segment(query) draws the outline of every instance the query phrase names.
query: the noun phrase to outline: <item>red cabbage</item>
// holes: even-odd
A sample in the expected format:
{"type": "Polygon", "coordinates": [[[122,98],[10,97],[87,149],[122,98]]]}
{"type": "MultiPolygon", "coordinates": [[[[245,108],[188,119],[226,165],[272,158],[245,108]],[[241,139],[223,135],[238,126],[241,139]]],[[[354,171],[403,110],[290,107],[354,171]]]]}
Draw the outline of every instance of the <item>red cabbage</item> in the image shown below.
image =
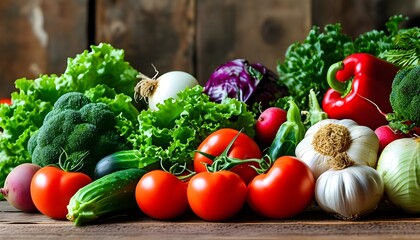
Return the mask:
{"type": "Polygon", "coordinates": [[[241,59],[236,59],[227,62],[219,66],[211,75],[204,88],[204,93],[208,95],[211,101],[218,102],[220,103],[224,98],[234,98],[246,103],[250,106],[257,104],[261,105],[260,110],[267,108],[276,100],[287,95],[287,88],[279,83],[277,75],[260,63],[256,63],[250,64],[247,60],[241,59]]]}

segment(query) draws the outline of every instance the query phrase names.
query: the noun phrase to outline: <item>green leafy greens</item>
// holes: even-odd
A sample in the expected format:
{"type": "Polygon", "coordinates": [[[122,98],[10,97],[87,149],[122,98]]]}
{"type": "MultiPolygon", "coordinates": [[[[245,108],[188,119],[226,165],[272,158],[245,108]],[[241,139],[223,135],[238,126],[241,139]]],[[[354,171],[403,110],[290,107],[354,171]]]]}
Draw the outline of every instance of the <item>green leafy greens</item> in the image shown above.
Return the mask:
{"type": "Polygon", "coordinates": [[[380,57],[392,63],[393,63],[401,68],[409,68],[414,67],[420,64],[420,28],[416,27],[412,28],[403,30],[393,38],[393,46],[392,48],[381,53],[380,57]]]}
{"type": "Polygon", "coordinates": [[[402,16],[392,16],[386,24],[387,28],[387,32],[380,30],[374,30],[361,34],[354,39],[343,33],[340,23],[326,25],[323,32],[318,26],[313,26],[308,35],[302,42],[296,42],[291,45],[286,52],[284,61],[277,64],[277,71],[279,74],[279,81],[287,86],[290,94],[300,109],[307,110],[309,105],[309,90],[313,88],[317,95],[320,103],[324,94],[329,88],[326,78],[327,71],[332,64],[342,60],[349,55],[356,52],[364,52],[377,56],[393,47],[394,36],[400,33],[398,26],[403,20],[407,20],[402,16]]]}
{"type": "Polygon", "coordinates": [[[128,137],[134,129],[139,128],[134,124],[137,120],[138,110],[132,103],[131,97],[134,93],[134,87],[137,82],[137,71],[124,60],[124,50],[114,49],[111,45],[102,43],[96,46],[91,46],[91,51],[86,50],[72,59],[68,59],[68,66],[63,75],[42,75],[33,80],[24,78],[15,81],[16,91],[11,94],[13,105],[0,104],[0,146],[0,186],[4,186],[4,181],[8,173],[19,164],[31,161],[30,155],[27,149],[28,139],[41,127],[45,115],[51,111],[56,100],[65,93],[73,91],[85,93],[93,102],[105,102],[118,117],[117,128],[121,135],[128,137]]]}
{"type": "Polygon", "coordinates": [[[233,128],[239,130],[243,129],[243,132],[253,137],[255,133],[254,130],[255,118],[252,112],[248,110],[246,104],[235,99],[228,98],[220,103],[211,102],[208,96],[203,93],[203,87],[199,85],[180,92],[176,100],[170,99],[159,105],[157,110],[143,110],[138,117],[139,127],[138,131],[134,133],[130,139],[135,149],[139,150],[141,156],[139,160],[141,167],[156,163],[162,163],[171,166],[177,163],[180,165],[191,163],[196,149],[203,140],[211,133],[221,128],[233,128]]]}

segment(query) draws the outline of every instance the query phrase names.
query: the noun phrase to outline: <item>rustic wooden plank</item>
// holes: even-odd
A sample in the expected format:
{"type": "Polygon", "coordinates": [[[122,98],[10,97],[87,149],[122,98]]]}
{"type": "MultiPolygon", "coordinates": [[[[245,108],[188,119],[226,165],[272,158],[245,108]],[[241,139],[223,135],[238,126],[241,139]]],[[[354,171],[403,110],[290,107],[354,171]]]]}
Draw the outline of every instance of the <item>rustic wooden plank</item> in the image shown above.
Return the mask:
{"type": "Polygon", "coordinates": [[[45,30],[48,36],[48,43],[46,48],[47,56],[46,70],[45,73],[54,73],[59,74],[63,73],[67,66],[67,59],[70,57],[74,57],[89,47],[87,30],[88,32],[88,11],[88,0],[74,0],[70,1],[64,0],[57,0],[53,1],[45,0],[38,0],[41,4],[42,11],[44,15],[45,26],[45,30]]]}
{"type": "Polygon", "coordinates": [[[366,217],[356,221],[344,221],[336,219],[318,208],[314,207],[308,209],[298,216],[283,220],[272,220],[259,217],[246,208],[237,216],[229,221],[221,222],[208,222],[201,220],[191,213],[172,221],[157,221],[141,215],[132,217],[121,217],[81,227],[75,227],[71,222],[63,220],[53,220],[38,213],[23,213],[16,210],[5,201],[0,201],[0,230],[2,239],[56,239],[63,236],[75,239],[187,239],[313,239],[357,239],[361,240],[368,239],[415,239],[420,237],[420,216],[406,214],[391,206],[384,203],[377,210],[366,217]]]}
{"type": "Polygon", "coordinates": [[[379,24],[383,25],[388,19],[388,17],[397,14],[402,14],[409,17],[409,21],[405,23],[409,26],[406,27],[413,27],[415,26],[420,27],[420,0],[401,0],[397,1],[391,0],[382,0],[383,4],[379,5],[377,10],[378,14],[378,20],[379,24]]]}
{"type": "Polygon", "coordinates": [[[96,8],[96,42],[107,42],[116,47],[124,49],[126,54],[126,59],[137,69],[141,72],[151,77],[155,74],[152,64],[162,73],[172,70],[181,70],[193,73],[194,69],[193,55],[194,53],[194,44],[195,0],[163,0],[155,1],[143,0],[139,1],[135,0],[124,1],[106,0],[102,1],[97,1],[96,8]]]}
{"type": "Polygon", "coordinates": [[[318,26],[323,27],[327,24],[334,23],[340,23],[343,28],[343,32],[353,37],[357,36],[362,33],[374,29],[377,24],[377,17],[376,10],[379,8],[374,4],[378,1],[372,0],[354,0],[350,1],[344,0],[312,0],[312,24],[318,26]]]}
{"type": "Polygon", "coordinates": [[[87,0],[78,0],[72,1],[58,0],[54,1],[42,0],[1,0],[0,5],[0,51],[1,55],[0,60],[0,97],[8,97],[14,89],[14,81],[19,77],[35,78],[40,74],[62,73],[66,66],[68,57],[71,57],[80,52],[87,47],[86,29],[87,23],[87,0]]]}
{"type": "Polygon", "coordinates": [[[285,0],[281,1],[275,0],[246,0],[242,1],[234,0],[201,0],[197,2],[197,62],[199,63],[197,67],[197,74],[202,82],[207,80],[213,70],[219,65],[229,60],[237,58],[242,58],[247,59],[251,62],[260,62],[274,71],[278,60],[282,60],[288,46],[295,41],[302,40],[308,33],[310,26],[310,7],[311,5],[309,0],[285,0]]]}
{"type": "Polygon", "coordinates": [[[391,0],[354,0],[350,1],[346,0],[312,0],[312,24],[322,27],[330,23],[341,23],[344,32],[350,36],[355,37],[367,31],[374,29],[386,29],[385,24],[388,20],[390,16],[402,14],[411,18],[420,17],[420,0],[401,0],[397,1],[391,0]]]}

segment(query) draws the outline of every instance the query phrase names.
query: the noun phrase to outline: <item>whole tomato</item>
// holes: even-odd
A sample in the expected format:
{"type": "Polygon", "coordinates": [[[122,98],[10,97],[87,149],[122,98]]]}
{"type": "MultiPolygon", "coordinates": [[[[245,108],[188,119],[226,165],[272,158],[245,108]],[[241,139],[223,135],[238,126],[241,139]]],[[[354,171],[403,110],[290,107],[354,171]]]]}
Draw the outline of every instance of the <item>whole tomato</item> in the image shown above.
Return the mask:
{"type": "Polygon", "coordinates": [[[167,220],[175,218],[182,215],[188,210],[187,189],[187,185],[181,180],[171,173],[161,170],[154,170],[145,174],[139,181],[136,187],[135,194],[136,201],[140,209],[147,215],[152,218],[160,220],[167,220]]]}
{"type": "Polygon", "coordinates": [[[267,173],[257,176],[249,183],[248,188],[247,202],[252,209],[257,213],[267,218],[282,219],[292,217],[302,212],[311,202],[314,198],[315,179],[312,173],[305,163],[295,157],[289,156],[282,156],[275,161],[267,173]]]}
{"type": "Polygon", "coordinates": [[[33,177],[31,182],[30,189],[31,196],[35,206],[43,214],[54,219],[66,219],[67,210],[67,206],[71,197],[82,187],[92,182],[92,179],[86,174],[78,172],[68,172],[53,166],[47,166],[38,170],[33,177]]]}
{"type": "Polygon", "coordinates": [[[208,221],[222,221],[231,218],[241,210],[246,201],[247,188],[245,183],[239,175],[231,171],[221,170],[223,171],[211,172],[202,172],[197,174],[190,179],[187,190],[188,202],[193,212],[202,219],[208,221]]]}
{"type": "MultiPolygon", "coordinates": [[[[215,131],[207,137],[205,139],[196,150],[216,157],[222,154],[236,136],[239,135],[227,153],[227,157],[239,159],[247,159],[254,158],[259,159],[262,157],[262,153],[256,142],[249,136],[237,130],[228,128],[224,128],[215,131]]],[[[230,171],[237,173],[244,181],[247,184],[258,174],[250,165],[257,167],[259,166],[255,163],[244,163],[233,167],[230,171]]],[[[211,165],[213,161],[202,154],[197,152],[194,157],[194,168],[195,172],[203,172],[207,171],[206,164],[211,165]]]]}

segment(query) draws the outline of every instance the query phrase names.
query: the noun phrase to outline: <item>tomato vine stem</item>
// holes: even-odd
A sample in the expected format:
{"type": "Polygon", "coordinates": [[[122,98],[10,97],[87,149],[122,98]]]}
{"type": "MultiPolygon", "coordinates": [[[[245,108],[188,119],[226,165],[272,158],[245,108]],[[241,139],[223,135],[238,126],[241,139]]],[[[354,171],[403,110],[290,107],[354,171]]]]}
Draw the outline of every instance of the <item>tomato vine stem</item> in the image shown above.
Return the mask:
{"type": "Polygon", "coordinates": [[[256,158],[244,159],[229,157],[228,154],[234,143],[241,133],[242,128],[235,136],[229,144],[219,156],[214,156],[210,154],[200,151],[195,151],[213,161],[211,164],[204,163],[208,172],[214,172],[224,170],[229,170],[241,164],[248,163],[257,163],[258,167],[256,167],[250,164],[249,166],[251,167],[259,174],[266,172],[270,168],[272,164],[272,160],[267,154],[260,159],[256,158]]]}

